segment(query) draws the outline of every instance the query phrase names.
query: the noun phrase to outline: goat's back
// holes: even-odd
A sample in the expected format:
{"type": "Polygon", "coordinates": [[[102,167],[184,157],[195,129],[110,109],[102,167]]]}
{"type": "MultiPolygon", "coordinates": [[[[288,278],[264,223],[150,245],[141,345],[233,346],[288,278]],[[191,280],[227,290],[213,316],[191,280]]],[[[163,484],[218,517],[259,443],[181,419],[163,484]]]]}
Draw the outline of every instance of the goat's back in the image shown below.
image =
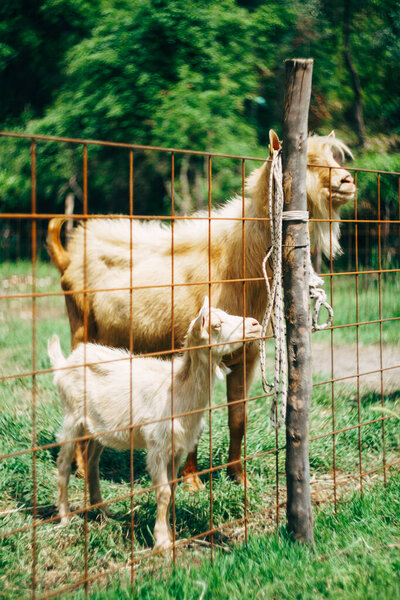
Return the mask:
{"type": "MultiPolygon", "coordinates": [[[[132,338],[134,352],[142,353],[182,346],[188,326],[199,310],[206,295],[210,293],[212,304],[234,314],[242,314],[242,284],[238,280],[242,275],[242,223],[233,219],[234,215],[241,216],[241,202],[233,202],[217,214],[227,218],[211,224],[211,240],[208,239],[208,224],[207,219],[176,224],[172,257],[172,231],[158,223],[133,223],[131,233],[129,220],[124,219],[108,220],[93,220],[75,230],[67,249],[71,262],[61,278],[65,290],[94,289],[87,296],[90,328],[89,339],[108,346],[130,347],[132,338]],[[208,284],[210,276],[213,281],[234,279],[234,283],[212,284],[210,290],[208,284]],[[209,243],[211,251],[211,273],[209,273],[209,243]],[[128,323],[132,323],[132,333],[128,323]]],[[[82,294],[73,294],[77,305],[83,313],[84,302],[82,294]]],[[[249,293],[252,284],[247,284],[248,298],[261,296],[249,293]]],[[[71,325],[76,316],[73,310],[70,314],[71,325]]],[[[77,319],[77,325],[82,326],[82,320],[77,319]]],[[[254,315],[256,311],[252,310],[248,313],[254,315]]],[[[261,261],[256,262],[259,270],[261,261]]]]}
{"type": "Polygon", "coordinates": [[[144,424],[170,415],[170,408],[171,364],[154,358],[131,357],[125,350],[105,347],[94,344],[80,344],[65,361],[65,367],[71,367],[58,372],[55,377],[66,411],[72,413],[83,424],[86,416],[87,433],[94,434],[110,431],[115,433],[105,434],[98,438],[102,444],[120,450],[130,447],[129,425],[134,425],[134,446],[138,448],[147,446],[146,436],[151,435],[151,427],[141,428],[144,424]]]}

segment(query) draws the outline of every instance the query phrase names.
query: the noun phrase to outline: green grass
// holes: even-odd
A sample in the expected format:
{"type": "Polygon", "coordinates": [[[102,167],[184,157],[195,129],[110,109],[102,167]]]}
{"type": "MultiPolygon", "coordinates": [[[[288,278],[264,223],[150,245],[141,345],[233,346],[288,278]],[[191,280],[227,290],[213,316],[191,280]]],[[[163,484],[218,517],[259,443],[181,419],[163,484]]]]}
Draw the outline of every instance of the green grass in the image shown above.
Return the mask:
{"type": "MultiPolygon", "coordinates": [[[[328,300],[334,309],[334,326],[340,326],[379,320],[381,311],[382,319],[390,319],[382,324],[382,343],[399,344],[400,328],[400,320],[389,320],[399,318],[399,304],[394,300],[400,297],[400,278],[398,273],[376,274],[358,275],[358,300],[356,276],[340,276],[334,277],[331,291],[329,277],[324,277],[325,283],[324,287],[328,296],[328,300]],[[379,276],[381,281],[381,297],[379,297],[379,276]],[[358,304],[358,320],[357,317],[357,302],[358,304]]],[[[366,344],[379,344],[380,338],[380,323],[372,323],[358,326],[359,343],[366,344]]],[[[335,342],[346,343],[356,343],[356,326],[339,328],[334,330],[334,336],[335,342]]],[[[330,338],[330,331],[313,334],[317,341],[328,342],[330,338]]]]}
{"type": "MultiPolygon", "coordinates": [[[[69,345],[69,329],[62,296],[36,299],[36,359],[32,355],[32,299],[0,300],[0,374],[5,375],[49,368],[46,350],[47,339],[55,332],[60,336],[65,352],[69,345]]],[[[383,454],[383,422],[375,422],[361,428],[360,438],[357,423],[376,420],[382,415],[374,409],[381,406],[381,394],[370,390],[361,389],[359,407],[355,381],[334,384],[335,418],[336,430],[354,427],[335,436],[336,478],[341,483],[359,472],[360,445],[363,472],[382,466],[383,454]]],[[[0,464],[0,529],[9,531],[32,524],[32,506],[35,493],[39,520],[55,515],[56,465],[57,448],[37,452],[35,492],[32,481],[32,453],[4,459],[0,464]]],[[[276,491],[276,470],[275,435],[269,424],[269,400],[260,399],[249,402],[246,442],[248,456],[270,452],[247,462],[247,470],[252,486],[248,488],[247,508],[251,530],[274,529],[276,491]]],[[[57,589],[75,582],[84,575],[84,519],[77,516],[68,527],[59,528],[56,523],[43,524],[36,528],[38,590],[43,592],[57,589]]],[[[314,387],[310,427],[311,438],[310,453],[313,497],[316,506],[333,501],[333,485],[332,394],[331,383],[314,387]]],[[[130,556],[130,499],[111,503],[112,518],[100,521],[95,511],[89,513],[88,527],[89,577],[126,563],[130,556]]],[[[264,597],[284,597],[284,586],[296,585],[288,575],[300,552],[283,540],[278,543],[274,536],[259,540],[250,537],[249,549],[233,550],[221,569],[222,574],[230,571],[229,561],[236,553],[244,571],[247,555],[250,559],[248,570],[261,571],[253,577],[266,585],[264,597]],[[271,555],[271,574],[277,568],[273,561],[287,566],[287,573],[279,584],[279,576],[267,576],[255,558],[261,551],[264,556],[271,555]]],[[[8,378],[0,383],[0,454],[20,451],[32,447],[32,377],[8,378]]],[[[0,548],[0,587],[8,599],[29,597],[32,557],[32,530],[28,529],[5,537],[0,548]]],[[[149,481],[145,468],[145,452],[134,452],[135,492],[145,491],[134,500],[135,556],[142,557],[151,547],[155,513],[154,492],[146,492],[149,481]]],[[[192,495],[181,485],[176,490],[176,528],[178,540],[200,534],[210,527],[210,477],[204,477],[205,489],[192,495]]],[[[62,418],[60,403],[50,374],[41,374],[36,377],[36,419],[37,441],[39,445],[55,442],[62,418]]],[[[213,475],[213,524],[219,526],[244,516],[244,489],[233,484],[222,469],[213,475]]],[[[112,499],[128,494],[130,489],[129,454],[105,450],[101,462],[101,482],[104,499],[112,499]]],[[[30,293],[31,287],[29,263],[0,265],[0,293],[30,293]]],[[[226,462],[229,437],[226,407],[212,411],[212,465],[217,466],[226,462]]],[[[341,533],[345,544],[350,521],[343,516],[347,508],[345,504],[334,518],[331,507],[321,516],[317,530],[322,545],[317,552],[325,554],[334,527],[339,547],[341,533]]],[[[348,289],[334,284],[335,318],[343,324],[353,317],[355,300],[348,289]]],[[[393,462],[399,459],[400,433],[396,418],[385,420],[386,462],[393,462]]],[[[57,271],[47,263],[37,263],[37,291],[57,291],[59,287],[57,271]]],[[[365,314],[375,314],[377,302],[376,283],[364,290],[360,287],[360,306],[365,314]]],[[[216,535],[216,542],[230,549],[244,534],[236,524],[216,535]]],[[[73,508],[83,507],[83,481],[72,474],[69,493],[73,508]]],[[[210,465],[208,425],[200,443],[199,458],[200,468],[205,469],[210,465]]],[[[400,391],[384,391],[383,400],[387,408],[399,411],[400,391]]],[[[280,450],[277,459],[279,478],[279,499],[284,500],[284,450],[280,450]]],[[[398,344],[397,321],[382,331],[384,344],[398,344]]],[[[338,499],[349,497],[358,483],[357,478],[337,488],[338,499]]],[[[387,279],[382,287],[384,298],[393,298],[397,291],[398,281],[387,279]]],[[[334,332],[335,346],[348,343],[349,328],[334,332]]],[[[217,405],[226,403],[224,386],[219,382],[212,401],[217,405]]],[[[365,476],[363,483],[366,493],[376,480],[382,482],[382,472],[365,476]]],[[[190,588],[194,598],[200,596],[202,588],[184,579],[183,595],[190,588]]],[[[330,559],[316,563],[326,576],[333,565],[330,559]]],[[[191,548],[187,553],[197,565],[204,552],[191,548]]],[[[362,588],[354,573],[343,574],[355,589],[362,588]]],[[[257,381],[251,392],[253,396],[263,395],[261,385],[257,381]]],[[[395,309],[385,299],[384,316],[394,313],[395,309]]],[[[143,597],[150,597],[150,583],[143,582],[143,597]]],[[[389,576],[380,564],[378,582],[389,576]]],[[[316,594],[321,594],[322,578],[315,580],[316,594]]],[[[356,542],[355,557],[365,548],[362,542],[356,542]]],[[[279,431],[279,446],[284,447],[284,431],[279,431]]],[[[314,335],[319,344],[329,332],[314,335]]],[[[195,577],[202,578],[209,568],[204,566],[195,577]]],[[[367,551],[366,556],[372,562],[377,553],[367,551]]],[[[305,554],[303,571],[312,559],[305,554]]],[[[373,343],[379,343],[379,337],[365,337],[373,343]]],[[[215,587],[207,582],[207,595],[215,587]]],[[[349,557],[343,555],[343,569],[349,557]]],[[[175,573],[172,585],[178,585],[175,573]]],[[[152,564],[146,559],[144,565],[152,564]]]]}
{"type": "MultiPolygon", "coordinates": [[[[344,504],[340,505],[336,515],[326,508],[315,511],[315,546],[307,547],[292,543],[288,540],[281,526],[279,539],[276,535],[251,536],[248,545],[233,548],[228,555],[216,550],[214,563],[211,567],[208,556],[198,565],[186,555],[171,573],[168,568],[153,570],[148,574],[139,574],[135,582],[133,596],[128,582],[121,579],[104,590],[98,590],[88,595],[91,600],[122,600],[130,598],[169,600],[177,598],[187,600],[196,599],[241,600],[252,599],[312,600],[341,598],[350,600],[393,600],[400,597],[400,580],[398,576],[400,567],[400,478],[398,474],[392,477],[386,490],[379,486],[371,490],[361,498],[357,495],[344,504]]],[[[72,596],[73,600],[84,599],[84,594],[80,592],[72,596]]]]}

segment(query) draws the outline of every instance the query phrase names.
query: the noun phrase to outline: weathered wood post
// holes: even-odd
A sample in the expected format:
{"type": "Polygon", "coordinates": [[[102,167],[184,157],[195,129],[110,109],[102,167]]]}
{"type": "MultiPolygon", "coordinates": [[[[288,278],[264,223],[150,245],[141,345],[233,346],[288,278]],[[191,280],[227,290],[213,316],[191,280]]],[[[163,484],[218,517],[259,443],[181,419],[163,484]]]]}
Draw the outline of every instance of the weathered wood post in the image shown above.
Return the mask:
{"type": "MultiPolygon", "coordinates": [[[[284,221],[283,238],[283,279],[288,358],[288,388],[286,430],[286,452],[287,508],[288,530],[295,540],[307,543],[313,542],[313,522],[310,493],[309,450],[309,415],[312,387],[311,354],[311,322],[309,292],[308,247],[308,223],[303,220],[284,221]]],[[[284,211],[307,211],[306,181],[308,117],[311,89],[313,59],[291,59],[286,61],[286,76],[283,121],[283,149],[282,158],[284,201],[284,211]]]]}

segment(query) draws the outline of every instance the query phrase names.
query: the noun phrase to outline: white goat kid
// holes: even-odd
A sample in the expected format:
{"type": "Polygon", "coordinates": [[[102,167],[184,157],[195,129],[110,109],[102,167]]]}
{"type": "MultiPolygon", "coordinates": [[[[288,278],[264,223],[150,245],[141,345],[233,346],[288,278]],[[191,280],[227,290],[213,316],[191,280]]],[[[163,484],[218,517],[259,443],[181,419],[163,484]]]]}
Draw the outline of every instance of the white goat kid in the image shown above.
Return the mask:
{"type": "Polygon", "coordinates": [[[134,448],[147,448],[147,468],[156,491],[157,515],[154,531],[155,549],[164,549],[170,546],[172,537],[169,519],[169,509],[171,497],[172,460],[176,477],[182,457],[194,449],[200,438],[204,423],[204,410],[208,406],[211,368],[211,387],[216,376],[221,374],[221,359],[241,347],[244,337],[251,340],[260,337],[260,325],[255,319],[229,315],[220,309],[210,308],[207,297],[198,315],[191,323],[186,337],[185,348],[192,348],[174,359],[172,372],[171,363],[156,358],[132,356],[127,351],[93,344],[80,344],[67,359],[63,356],[58,336],[54,336],[48,343],[48,353],[53,367],[60,370],[55,373],[54,380],[58,387],[64,409],[63,429],[58,439],[63,442],[57,462],[59,472],[58,485],[58,508],[62,523],[69,520],[68,483],[76,443],[67,441],[82,436],[86,426],[87,434],[97,436],[88,442],[88,481],[91,505],[102,503],[99,481],[98,462],[104,446],[123,451],[130,448],[131,430],[134,448]],[[173,440],[174,456],[172,456],[172,428],[171,423],[172,407],[175,415],[198,411],[193,414],[173,418],[173,440]],[[219,344],[208,349],[207,344],[219,344]],[[173,384],[173,408],[171,394],[173,384]]]}

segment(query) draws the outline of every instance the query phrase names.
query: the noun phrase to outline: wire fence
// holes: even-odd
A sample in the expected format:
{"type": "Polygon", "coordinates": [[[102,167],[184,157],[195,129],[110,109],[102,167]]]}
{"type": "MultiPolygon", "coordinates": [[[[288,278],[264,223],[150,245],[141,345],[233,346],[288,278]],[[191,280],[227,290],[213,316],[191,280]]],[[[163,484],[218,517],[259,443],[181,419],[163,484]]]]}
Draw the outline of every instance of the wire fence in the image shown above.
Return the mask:
{"type": "MultiPolygon", "coordinates": [[[[174,382],[172,386],[170,415],[146,421],[146,425],[171,422],[172,455],[174,455],[174,430],[183,418],[204,413],[207,429],[200,442],[199,461],[192,455],[181,476],[172,463],[171,490],[171,554],[151,550],[155,506],[153,492],[162,486],[149,484],[142,454],[134,451],[134,436],[140,425],[133,423],[135,404],[134,355],[170,359],[172,378],[178,357],[195,349],[182,346],[190,320],[181,317],[180,303],[209,295],[211,306],[222,288],[244,316],[261,317],[248,311],[249,297],[255,290],[266,298],[260,263],[258,276],[248,261],[249,230],[254,223],[268,223],[268,217],[246,214],[245,181],[250,165],[262,166],[264,159],[88,140],[2,133],[3,139],[17,138],[29,158],[30,208],[0,213],[1,280],[0,285],[0,318],[4,334],[1,341],[2,431],[1,462],[5,474],[0,511],[3,522],[1,536],[3,547],[23,556],[25,576],[21,578],[10,569],[6,589],[20,597],[51,598],[82,588],[88,592],[92,585],[118,574],[133,582],[138,573],[185,561],[188,555],[229,550],[232,542],[247,541],[251,531],[279,530],[285,498],[284,469],[285,435],[268,427],[269,401],[257,379],[250,389],[250,367],[255,361],[254,345],[245,340],[244,329],[238,337],[244,348],[227,361],[234,373],[227,385],[227,400],[221,383],[212,394],[212,373],[209,369],[208,407],[179,412],[174,405],[174,382]],[[121,457],[105,452],[106,498],[102,502],[90,503],[88,467],[89,444],[104,435],[87,431],[71,440],[56,441],[62,413],[45,350],[47,340],[56,330],[65,348],[78,343],[96,341],[130,349],[130,354],[116,360],[130,364],[131,381],[128,425],[107,430],[107,434],[129,435],[129,452],[121,457]],[[129,264],[120,287],[110,281],[93,285],[87,227],[83,229],[80,278],[77,287],[59,286],[59,274],[48,263],[45,239],[50,219],[89,223],[106,219],[106,228],[117,220],[128,224],[127,264],[116,253],[107,269],[129,264]],[[37,209],[42,166],[38,150],[44,142],[55,149],[66,143],[81,153],[80,186],[83,193],[79,210],[67,216],[62,210],[37,209]],[[90,190],[90,176],[102,166],[88,158],[88,148],[93,147],[123,152],[127,172],[126,205],[118,216],[100,214],[90,190]],[[169,167],[165,188],[170,207],[163,215],[136,214],[136,157],[158,152],[169,167]],[[71,524],[62,528],[55,504],[56,480],[55,460],[60,447],[75,441],[83,449],[84,479],[72,478],[71,524]],[[135,281],[136,243],[134,224],[163,221],[162,240],[169,239],[167,247],[156,250],[167,257],[160,267],[158,279],[135,281]],[[177,206],[186,186],[182,155],[202,160],[204,212],[184,216],[177,206]],[[214,175],[223,188],[218,160],[229,161],[239,183],[240,215],[214,212],[214,175]],[[122,294],[125,305],[114,303],[115,315],[121,309],[128,317],[124,336],[105,337],[106,323],[95,322],[92,312],[95,294],[115,299],[122,294]],[[215,277],[215,233],[234,222],[241,236],[230,257],[235,275],[225,278],[215,277]],[[147,307],[162,298],[165,305],[157,318],[168,323],[166,336],[154,333],[154,341],[141,340],[135,321],[140,297],[147,307]],[[193,241],[199,240],[199,271],[182,279],[182,268],[189,272],[179,233],[180,221],[191,222],[193,241]],[[115,516],[99,521],[95,509],[113,507],[115,516]],[[195,494],[186,485],[200,486],[200,477],[205,487],[195,494]],[[63,309],[66,301],[71,332],[63,309]],[[230,439],[224,422],[228,412],[230,439]],[[225,477],[225,469],[236,484],[225,477]]],[[[336,512],[341,498],[377,479],[385,484],[391,470],[400,464],[394,414],[400,395],[399,307],[400,173],[349,168],[357,189],[353,205],[344,208],[341,241],[344,252],[335,262],[332,253],[332,232],[339,220],[333,217],[330,182],[330,219],[311,219],[311,223],[326,222],[330,226],[331,254],[326,261],[316,247],[314,261],[323,278],[335,315],[333,326],[314,335],[314,379],[310,442],[312,496],[314,503],[332,502],[336,512]]],[[[94,366],[83,356],[84,420],[87,424],[87,370],[94,366]]],[[[154,229],[148,229],[140,243],[155,252],[154,229]]],[[[207,344],[210,366],[214,344],[207,344]]],[[[106,254],[106,242],[97,251],[106,254]]]]}

